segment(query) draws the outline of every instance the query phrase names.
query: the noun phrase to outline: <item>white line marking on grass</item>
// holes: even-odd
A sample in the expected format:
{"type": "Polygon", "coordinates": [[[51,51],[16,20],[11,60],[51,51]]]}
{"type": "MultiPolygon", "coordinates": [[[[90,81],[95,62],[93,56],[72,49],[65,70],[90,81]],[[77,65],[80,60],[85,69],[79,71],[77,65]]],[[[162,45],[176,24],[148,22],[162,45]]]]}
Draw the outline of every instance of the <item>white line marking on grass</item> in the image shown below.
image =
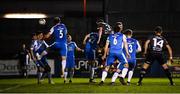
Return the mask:
{"type": "Polygon", "coordinates": [[[13,89],[20,87],[22,85],[17,85],[10,87],[0,90],[0,92],[2,92],[13,89]]]}

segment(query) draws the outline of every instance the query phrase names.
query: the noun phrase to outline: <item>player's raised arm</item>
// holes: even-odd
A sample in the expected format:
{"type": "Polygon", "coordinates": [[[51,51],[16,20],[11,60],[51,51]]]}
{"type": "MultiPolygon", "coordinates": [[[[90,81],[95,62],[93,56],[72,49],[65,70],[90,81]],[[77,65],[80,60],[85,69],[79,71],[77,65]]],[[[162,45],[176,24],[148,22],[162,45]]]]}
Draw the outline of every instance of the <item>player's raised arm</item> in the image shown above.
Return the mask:
{"type": "Polygon", "coordinates": [[[49,32],[45,35],[45,38],[49,38],[53,32],[54,31],[52,27],[49,32]]]}
{"type": "Polygon", "coordinates": [[[30,48],[30,52],[32,60],[35,61],[36,61],[36,59],[33,53],[33,49],[30,48]]]}
{"type": "Polygon", "coordinates": [[[75,44],[77,43],[74,43],[75,46],[77,51],[85,52],[84,51],[84,50],[80,48],[75,44]]]}
{"type": "Polygon", "coordinates": [[[103,61],[105,59],[107,54],[109,50],[108,48],[109,46],[109,40],[107,39],[104,50],[104,55],[102,57],[103,61]]]}
{"type": "Polygon", "coordinates": [[[127,36],[123,35],[123,41],[126,53],[127,58],[130,58],[130,55],[128,50],[128,46],[127,42],[126,37],[127,36]]]}
{"type": "Polygon", "coordinates": [[[148,46],[150,42],[149,38],[145,43],[144,47],[144,51],[143,55],[145,56],[147,53],[148,46]]]}
{"type": "Polygon", "coordinates": [[[137,53],[142,51],[141,44],[140,46],[139,41],[137,41],[137,50],[136,51],[137,53]]]}
{"type": "Polygon", "coordinates": [[[45,36],[45,38],[49,38],[51,35],[49,31],[45,36]]]}
{"type": "Polygon", "coordinates": [[[167,45],[166,46],[168,50],[169,56],[169,60],[172,60],[173,59],[172,50],[172,49],[169,44],[167,45]]]}
{"type": "Polygon", "coordinates": [[[98,35],[99,33],[99,35],[97,43],[98,45],[100,42],[103,30],[103,27],[99,27],[98,35]]]}
{"type": "Polygon", "coordinates": [[[90,37],[90,34],[87,34],[84,39],[83,42],[84,46],[86,44],[86,40],[90,37]]]}

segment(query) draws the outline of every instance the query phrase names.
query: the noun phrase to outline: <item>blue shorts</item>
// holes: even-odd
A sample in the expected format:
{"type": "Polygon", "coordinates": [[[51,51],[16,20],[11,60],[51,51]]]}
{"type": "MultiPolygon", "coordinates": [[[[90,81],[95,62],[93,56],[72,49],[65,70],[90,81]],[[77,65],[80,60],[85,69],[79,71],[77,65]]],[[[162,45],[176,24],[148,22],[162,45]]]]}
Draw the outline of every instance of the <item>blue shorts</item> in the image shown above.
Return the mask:
{"type": "Polygon", "coordinates": [[[113,62],[117,59],[120,61],[118,62],[122,62],[116,67],[120,69],[120,67],[123,67],[126,62],[127,64],[127,60],[124,54],[122,53],[123,54],[119,53],[110,53],[107,58],[106,64],[104,65],[109,66],[115,63],[113,62]]]}
{"type": "Polygon", "coordinates": [[[85,56],[87,60],[95,60],[96,56],[96,51],[93,49],[85,49],[85,56]]]}
{"type": "Polygon", "coordinates": [[[62,43],[57,42],[51,47],[57,49],[59,53],[60,56],[67,56],[67,44],[64,44],[62,43]]]}
{"type": "Polygon", "coordinates": [[[44,68],[46,64],[47,65],[48,64],[46,56],[43,56],[40,61],[39,59],[36,63],[36,65],[44,68]]]}
{"type": "Polygon", "coordinates": [[[70,58],[72,57],[67,57],[66,62],[66,68],[74,68],[75,66],[75,61],[74,57],[70,58]]]}

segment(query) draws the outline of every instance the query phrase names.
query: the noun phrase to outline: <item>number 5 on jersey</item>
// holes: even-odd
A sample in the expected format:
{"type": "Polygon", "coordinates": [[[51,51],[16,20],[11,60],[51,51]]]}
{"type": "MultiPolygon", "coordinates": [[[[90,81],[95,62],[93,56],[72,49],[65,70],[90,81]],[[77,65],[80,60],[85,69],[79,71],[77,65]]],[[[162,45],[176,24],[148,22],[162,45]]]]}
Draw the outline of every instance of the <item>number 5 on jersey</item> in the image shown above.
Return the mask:
{"type": "Polygon", "coordinates": [[[59,31],[59,38],[63,38],[63,30],[61,28],[59,31]]]}

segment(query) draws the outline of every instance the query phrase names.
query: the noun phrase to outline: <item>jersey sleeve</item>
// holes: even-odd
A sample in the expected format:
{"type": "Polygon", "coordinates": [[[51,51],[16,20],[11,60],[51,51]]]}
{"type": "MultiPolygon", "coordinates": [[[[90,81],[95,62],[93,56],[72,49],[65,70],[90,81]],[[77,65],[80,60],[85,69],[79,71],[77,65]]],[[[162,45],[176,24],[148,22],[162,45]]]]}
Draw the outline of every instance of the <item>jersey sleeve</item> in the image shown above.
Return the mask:
{"type": "Polygon", "coordinates": [[[64,31],[66,35],[67,33],[67,29],[65,25],[64,26],[64,31]]]}
{"type": "Polygon", "coordinates": [[[106,42],[108,42],[109,44],[110,40],[110,36],[108,36],[106,42]]]}
{"type": "Polygon", "coordinates": [[[33,50],[35,45],[35,41],[32,41],[31,44],[30,49],[33,50]]]}
{"type": "Polygon", "coordinates": [[[50,34],[52,34],[54,32],[54,28],[53,26],[50,30],[50,34]]]}
{"type": "Polygon", "coordinates": [[[123,40],[126,40],[127,39],[125,35],[123,33],[123,40]]]}
{"type": "Polygon", "coordinates": [[[74,42],[73,43],[75,48],[78,48],[77,44],[74,42]]]}
{"type": "Polygon", "coordinates": [[[34,45],[31,45],[30,50],[34,50],[34,47],[33,49],[34,45]]]}
{"type": "Polygon", "coordinates": [[[48,48],[50,46],[46,43],[47,42],[43,40],[43,44],[48,48]]]}
{"type": "Polygon", "coordinates": [[[140,48],[141,47],[138,40],[136,40],[136,45],[137,43],[136,49],[140,48]]]}
{"type": "Polygon", "coordinates": [[[149,36],[147,40],[151,40],[153,37],[154,36],[149,36]]]}
{"type": "Polygon", "coordinates": [[[168,41],[164,38],[163,37],[164,43],[164,45],[169,45],[168,41]]]}

